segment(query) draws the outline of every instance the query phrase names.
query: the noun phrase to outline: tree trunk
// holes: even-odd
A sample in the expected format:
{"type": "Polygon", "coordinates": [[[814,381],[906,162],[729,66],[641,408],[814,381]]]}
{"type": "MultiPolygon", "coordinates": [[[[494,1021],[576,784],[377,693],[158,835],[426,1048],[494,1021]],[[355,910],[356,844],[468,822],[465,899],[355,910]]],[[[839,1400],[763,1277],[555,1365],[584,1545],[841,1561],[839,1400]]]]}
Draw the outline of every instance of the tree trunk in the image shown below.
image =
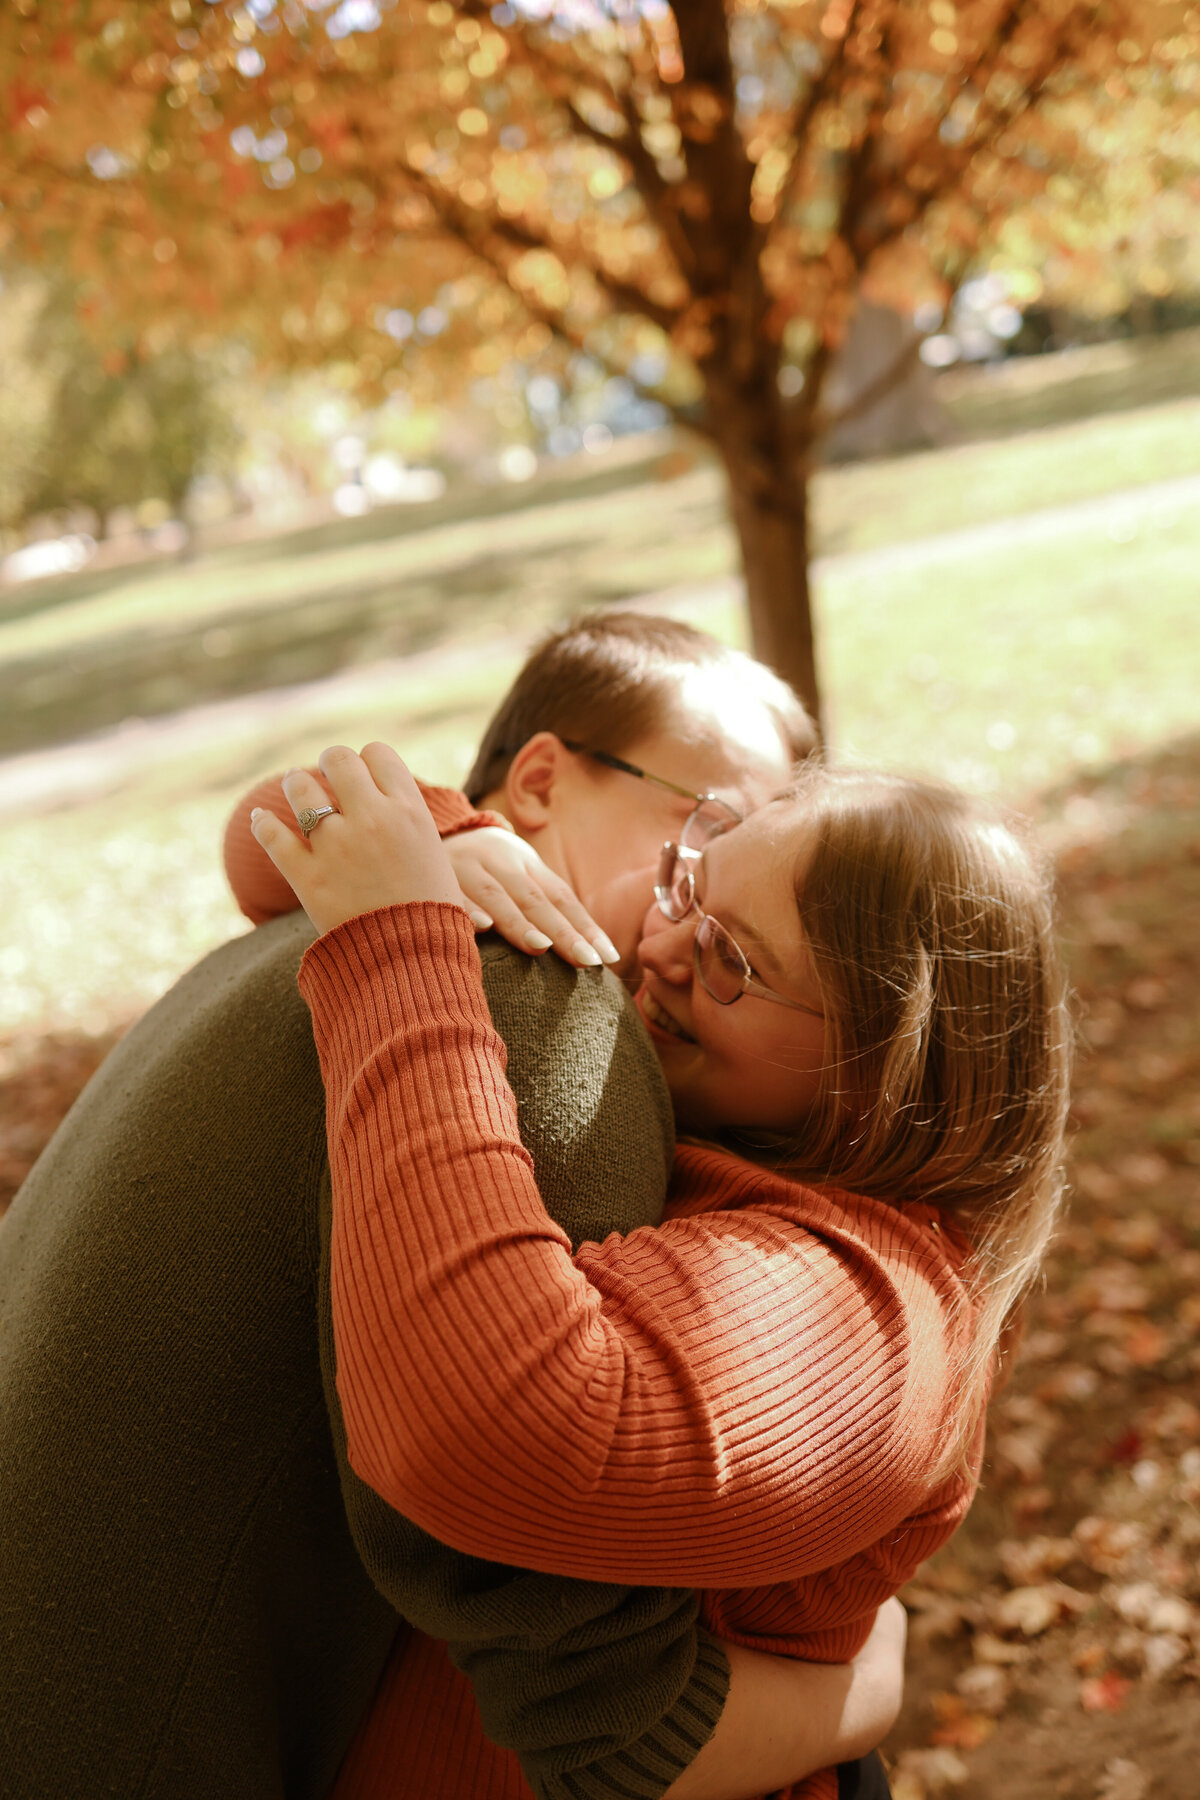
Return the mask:
{"type": "Polygon", "coordinates": [[[769,382],[755,382],[752,392],[708,372],[708,424],[724,466],[729,486],[732,518],[740,544],[753,649],[756,656],[790,683],[821,730],[821,705],[808,575],[809,543],[807,485],[799,458],[789,440],[771,369],[769,382]]]}

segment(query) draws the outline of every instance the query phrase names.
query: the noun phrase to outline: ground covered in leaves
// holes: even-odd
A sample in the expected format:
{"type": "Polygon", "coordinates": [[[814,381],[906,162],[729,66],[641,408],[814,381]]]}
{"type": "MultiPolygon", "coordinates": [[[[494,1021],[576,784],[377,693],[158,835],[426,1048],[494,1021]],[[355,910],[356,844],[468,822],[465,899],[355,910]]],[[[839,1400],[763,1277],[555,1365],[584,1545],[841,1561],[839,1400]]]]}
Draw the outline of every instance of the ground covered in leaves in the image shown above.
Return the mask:
{"type": "Polygon", "coordinates": [[[887,1748],[896,1800],[960,1793],[995,1800],[1179,1800],[1198,1792],[1200,1693],[1200,742],[1194,740],[1074,788],[1053,809],[1048,829],[1060,832],[1063,911],[1081,1017],[1070,1202],[1011,1377],[994,1401],[983,1489],[964,1530],[903,1596],[910,1610],[910,1673],[905,1713],[887,1748]]]}
{"type": "MultiPolygon", "coordinates": [[[[1200,738],[1077,782],[1047,803],[1045,829],[1059,856],[1065,927],[1079,1002],[1080,1052],[1075,1095],[1071,1202],[1010,1379],[994,1401],[985,1484],[965,1529],[904,1594],[911,1616],[908,1696],[902,1721],[886,1747],[896,1800],[960,1795],[1005,1800],[1179,1800],[1197,1792],[1200,1691],[1200,738]]],[[[113,1039],[31,1035],[0,1047],[0,1208],[113,1039]]]]}

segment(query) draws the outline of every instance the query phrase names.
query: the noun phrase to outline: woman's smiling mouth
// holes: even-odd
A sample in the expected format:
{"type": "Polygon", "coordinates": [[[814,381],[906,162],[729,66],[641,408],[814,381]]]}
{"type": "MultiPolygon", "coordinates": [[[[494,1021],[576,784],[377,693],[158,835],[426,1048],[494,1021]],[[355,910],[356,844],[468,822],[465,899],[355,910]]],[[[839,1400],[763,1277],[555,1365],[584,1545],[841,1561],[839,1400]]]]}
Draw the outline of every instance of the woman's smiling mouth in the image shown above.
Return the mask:
{"type": "Polygon", "coordinates": [[[698,1042],[652,998],[648,990],[643,986],[640,996],[640,1003],[644,1018],[651,1026],[684,1042],[693,1043],[698,1042]]]}

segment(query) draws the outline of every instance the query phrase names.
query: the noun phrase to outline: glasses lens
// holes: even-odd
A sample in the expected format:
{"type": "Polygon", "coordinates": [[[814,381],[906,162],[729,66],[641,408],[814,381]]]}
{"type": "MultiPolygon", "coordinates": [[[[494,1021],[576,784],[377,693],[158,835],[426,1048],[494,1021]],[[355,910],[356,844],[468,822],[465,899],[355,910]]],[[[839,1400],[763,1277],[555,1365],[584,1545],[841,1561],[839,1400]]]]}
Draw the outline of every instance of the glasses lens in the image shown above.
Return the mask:
{"type": "Polygon", "coordinates": [[[687,819],[680,837],[680,842],[685,848],[699,849],[743,821],[736,809],[714,796],[703,796],[687,819]]]}
{"type": "Polygon", "coordinates": [[[695,964],[702,986],[721,1005],[731,1005],[743,992],[750,968],[742,951],[724,927],[705,914],[698,925],[694,942],[695,964]]]}
{"type": "Polygon", "coordinates": [[[692,875],[679,851],[679,847],[672,843],[663,845],[654,892],[660,910],[670,921],[677,922],[685,918],[691,910],[694,902],[694,885],[692,875]]]}

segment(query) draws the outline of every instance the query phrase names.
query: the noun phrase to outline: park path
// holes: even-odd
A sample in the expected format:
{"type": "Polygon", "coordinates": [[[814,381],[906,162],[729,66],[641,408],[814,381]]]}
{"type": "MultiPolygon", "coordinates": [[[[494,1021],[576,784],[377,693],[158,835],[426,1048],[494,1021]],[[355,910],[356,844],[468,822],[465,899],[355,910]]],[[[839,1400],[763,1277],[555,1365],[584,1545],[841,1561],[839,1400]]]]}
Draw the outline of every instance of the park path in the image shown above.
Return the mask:
{"type": "MultiPolygon", "coordinates": [[[[466,645],[441,645],[410,655],[343,670],[318,680],[191,707],[160,718],[132,720],[110,730],[40,751],[0,760],[0,778],[7,814],[32,814],[95,799],[118,790],[148,762],[176,762],[226,744],[232,746],[276,719],[292,723],[307,716],[336,717],[343,709],[348,717],[375,704],[398,708],[404,693],[418,695],[432,675],[443,690],[456,674],[477,671],[481,655],[497,667],[520,659],[528,643],[525,634],[499,632],[466,645]]],[[[1089,532],[1118,544],[1130,542],[1147,522],[1158,522],[1200,505],[1200,476],[1190,475],[1116,490],[1106,494],[902,542],[815,559],[812,570],[815,584],[892,576],[1051,542],[1069,532],[1089,532]]],[[[662,589],[621,603],[682,618],[698,625],[744,596],[740,577],[662,589]]]]}

